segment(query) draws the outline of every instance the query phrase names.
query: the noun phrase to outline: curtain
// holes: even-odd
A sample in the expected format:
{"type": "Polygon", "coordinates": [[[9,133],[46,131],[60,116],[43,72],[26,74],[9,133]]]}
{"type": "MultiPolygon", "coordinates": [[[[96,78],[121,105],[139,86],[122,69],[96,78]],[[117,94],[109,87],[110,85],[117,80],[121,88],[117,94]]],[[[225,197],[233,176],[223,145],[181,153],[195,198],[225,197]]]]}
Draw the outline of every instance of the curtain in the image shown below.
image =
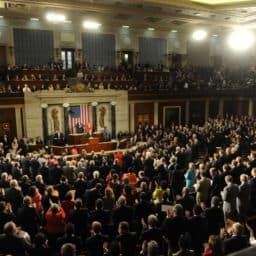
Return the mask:
{"type": "Polygon", "coordinates": [[[165,62],[165,54],[167,54],[167,40],[158,38],[139,38],[139,63],[143,65],[147,64],[151,65],[156,66],[159,64],[164,64],[165,62]]]}
{"type": "Polygon", "coordinates": [[[89,33],[87,32],[82,34],[82,39],[83,51],[84,57],[90,66],[97,65],[97,66],[101,65],[110,67],[114,67],[115,65],[115,36],[110,34],[103,34],[89,33]]]}
{"type": "Polygon", "coordinates": [[[53,31],[41,30],[18,29],[14,29],[14,44],[16,64],[19,65],[25,64],[32,65],[44,65],[48,63],[54,57],[53,50],[53,31]]]}

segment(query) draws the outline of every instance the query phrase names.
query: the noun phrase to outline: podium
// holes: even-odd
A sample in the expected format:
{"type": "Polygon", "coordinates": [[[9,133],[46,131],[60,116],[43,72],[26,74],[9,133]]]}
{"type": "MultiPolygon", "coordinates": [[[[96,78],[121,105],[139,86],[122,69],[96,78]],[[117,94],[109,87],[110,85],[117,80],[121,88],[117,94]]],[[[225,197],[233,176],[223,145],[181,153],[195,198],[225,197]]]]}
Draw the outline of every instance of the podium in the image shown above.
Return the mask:
{"type": "Polygon", "coordinates": [[[75,145],[84,144],[88,143],[89,139],[87,135],[88,134],[81,133],[83,134],[69,134],[68,139],[70,145],[75,145]]]}

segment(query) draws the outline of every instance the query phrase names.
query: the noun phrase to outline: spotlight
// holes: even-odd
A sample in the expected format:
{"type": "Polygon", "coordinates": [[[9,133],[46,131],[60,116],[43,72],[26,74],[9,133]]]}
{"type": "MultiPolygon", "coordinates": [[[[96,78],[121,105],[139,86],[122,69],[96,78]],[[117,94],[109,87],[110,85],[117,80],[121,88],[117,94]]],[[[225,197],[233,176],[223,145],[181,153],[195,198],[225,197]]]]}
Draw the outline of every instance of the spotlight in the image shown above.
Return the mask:
{"type": "Polygon", "coordinates": [[[229,35],[228,40],[228,44],[232,49],[241,51],[246,50],[251,47],[254,41],[254,37],[252,32],[247,30],[236,30],[238,31],[234,31],[229,35]]]}
{"type": "Polygon", "coordinates": [[[86,21],[83,23],[83,27],[89,29],[98,29],[101,25],[102,24],[92,21],[86,21]]]}
{"type": "Polygon", "coordinates": [[[64,15],[55,13],[49,13],[46,15],[46,19],[51,22],[63,22],[67,19],[66,18],[64,15]]]}
{"type": "Polygon", "coordinates": [[[197,41],[199,41],[204,40],[207,36],[207,32],[203,30],[196,30],[198,31],[194,31],[192,35],[192,38],[197,41]]]}

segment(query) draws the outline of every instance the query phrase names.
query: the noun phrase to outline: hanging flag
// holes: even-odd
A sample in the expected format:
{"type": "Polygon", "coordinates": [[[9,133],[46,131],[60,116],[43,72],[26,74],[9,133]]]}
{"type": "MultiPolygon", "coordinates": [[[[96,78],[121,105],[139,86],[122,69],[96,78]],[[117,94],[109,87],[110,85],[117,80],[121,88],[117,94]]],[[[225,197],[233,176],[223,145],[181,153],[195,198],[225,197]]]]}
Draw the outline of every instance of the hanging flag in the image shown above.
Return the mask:
{"type": "Polygon", "coordinates": [[[70,106],[69,117],[69,125],[71,133],[75,133],[76,132],[76,128],[75,128],[77,123],[81,123],[83,126],[90,122],[90,108],[89,104],[83,104],[75,106],[70,106]]]}

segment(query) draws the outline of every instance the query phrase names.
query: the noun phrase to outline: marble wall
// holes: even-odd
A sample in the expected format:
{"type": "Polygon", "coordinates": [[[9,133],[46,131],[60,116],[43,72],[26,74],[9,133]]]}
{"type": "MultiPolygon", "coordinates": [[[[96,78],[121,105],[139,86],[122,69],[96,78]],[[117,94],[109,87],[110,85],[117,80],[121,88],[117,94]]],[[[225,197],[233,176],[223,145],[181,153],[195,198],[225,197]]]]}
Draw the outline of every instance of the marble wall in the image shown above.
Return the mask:
{"type": "Polygon", "coordinates": [[[104,90],[91,93],[68,93],[64,91],[44,92],[26,93],[24,98],[25,102],[24,101],[25,118],[24,118],[26,129],[26,136],[33,138],[38,136],[43,137],[43,128],[42,111],[42,107],[46,106],[55,105],[59,105],[61,106],[65,103],[69,103],[70,105],[74,105],[97,102],[98,104],[103,103],[115,103],[116,109],[116,132],[129,130],[128,99],[128,95],[127,91],[104,90]]]}

